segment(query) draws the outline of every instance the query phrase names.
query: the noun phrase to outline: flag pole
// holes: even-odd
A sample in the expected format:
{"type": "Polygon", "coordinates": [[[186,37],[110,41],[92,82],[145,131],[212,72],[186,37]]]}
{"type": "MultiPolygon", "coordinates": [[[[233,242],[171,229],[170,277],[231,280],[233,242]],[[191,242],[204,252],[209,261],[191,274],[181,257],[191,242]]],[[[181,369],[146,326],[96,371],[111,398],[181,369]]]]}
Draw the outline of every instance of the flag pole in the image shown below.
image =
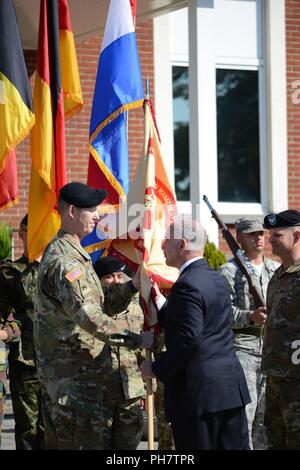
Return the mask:
{"type": "MultiPolygon", "coordinates": [[[[148,441],[148,450],[154,450],[154,400],[152,383],[152,379],[147,379],[146,381],[147,403],[147,419],[148,441]]],[[[151,350],[147,348],[146,353],[146,360],[152,361],[151,354],[151,350]]]]}
{"type": "MultiPolygon", "coordinates": [[[[147,419],[148,441],[148,450],[154,450],[154,401],[153,388],[152,379],[146,379],[147,405],[147,419]]],[[[149,78],[146,78],[145,83],[146,92],[145,97],[148,101],[150,97],[149,84],[149,78]]],[[[146,360],[151,361],[152,359],[151,354],[151,350],[147,348],[146,353],[146,360]]]]}

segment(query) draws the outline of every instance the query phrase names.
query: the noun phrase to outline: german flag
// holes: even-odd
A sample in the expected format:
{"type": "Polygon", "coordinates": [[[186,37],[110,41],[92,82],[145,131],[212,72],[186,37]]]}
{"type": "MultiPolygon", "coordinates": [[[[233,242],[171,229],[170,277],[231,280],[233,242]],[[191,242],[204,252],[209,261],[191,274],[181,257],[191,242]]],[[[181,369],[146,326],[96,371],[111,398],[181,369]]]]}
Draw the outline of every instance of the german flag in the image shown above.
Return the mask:
{"type": "Polygon", "coordinates": [[[34,123],[31,94],[16,16],[12,0],[1,0],[0,3],[0,210],[15,205],[18,201],[18,186],[15,147],[26,137],[34,123]]]}
{"type": "Polygon", "coordinates": [[[62,73],[62,86],[64,98],[64,109],[65,117],[68,118],[72,116],[81,110],[83,105],[82,93],[80,81],[76,51],[70,16],[68,6],[67,0],[59,0],[58,4],[59,6],[59,33],[60,55],[60,61],[62,65],[61,75],[62,73]]]}
{"type": "Polygon", "coordinates": [[[36,123],[31,132],[31,156],[32,162],[29,200],[28,245],[30,261],[40,256],[49,242],[55,235],[60,225],[60,219],[57,209],[57,200],[60,188],[66,183],[65,114],[70,115],[82,108],[82,99],[78,67],[73,36],[67,2],[66,0],[41,0],[37,60],[37,66],[34,93],[34,103],[36,118],[36,123]]]}

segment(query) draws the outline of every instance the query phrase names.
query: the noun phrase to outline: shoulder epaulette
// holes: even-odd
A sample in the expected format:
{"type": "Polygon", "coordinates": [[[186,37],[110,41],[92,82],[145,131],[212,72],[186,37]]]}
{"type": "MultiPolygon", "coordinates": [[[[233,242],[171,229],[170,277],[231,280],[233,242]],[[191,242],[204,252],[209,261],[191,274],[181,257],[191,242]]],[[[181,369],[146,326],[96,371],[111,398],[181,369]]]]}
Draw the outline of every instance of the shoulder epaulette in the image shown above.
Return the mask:
{"type": "Polygon", "coordinates": [[[0,269],[3,269],[12,267],[14,262],[13,261],[12,259],[6,258],[0,261],[0,269]]]}
{"type": "Polygon", "coordinates": [[[26,266],[22,263],[18,263],[19,260],[15,261],[11,259],[7,258],[5,259],[0,261],[0,269],[2,272],[6,270],[6,269],[13,270],[18,272],[22,272],[26,266]]]}
{"type": "Polygon", "coordinates": [[[0,266],[4,265],[5,264],[11,265],[14,261],[13,260],[9,258],[6,258],[0,261],[0,266]]]}

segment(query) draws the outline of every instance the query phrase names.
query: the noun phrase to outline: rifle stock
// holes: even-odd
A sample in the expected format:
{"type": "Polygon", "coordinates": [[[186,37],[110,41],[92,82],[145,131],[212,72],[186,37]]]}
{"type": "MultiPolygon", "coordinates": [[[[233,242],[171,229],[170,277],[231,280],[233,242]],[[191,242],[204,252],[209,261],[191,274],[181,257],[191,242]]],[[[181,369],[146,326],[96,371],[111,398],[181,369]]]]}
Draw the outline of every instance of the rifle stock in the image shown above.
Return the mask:
{"type": "Polygon", "coordinates": [[[251,266],[249,261],[246,256],[244,252],[238,244],[230,232],[226,224],[222,220],[216,211],[209,202],[208,198],[204,194],[203,199],[207,205],[211,212],[212,216],[216,221],[218,225],[221,230],[223,236],[234,257],[236,262],[246,278],[249,286],[249,291],[253,297],[254,303],[256,308],[260,307],[265,306],[265,302],[261,294],[257,288],[254,284],[253,279],[251,273],[253,268],[251,266]]]}

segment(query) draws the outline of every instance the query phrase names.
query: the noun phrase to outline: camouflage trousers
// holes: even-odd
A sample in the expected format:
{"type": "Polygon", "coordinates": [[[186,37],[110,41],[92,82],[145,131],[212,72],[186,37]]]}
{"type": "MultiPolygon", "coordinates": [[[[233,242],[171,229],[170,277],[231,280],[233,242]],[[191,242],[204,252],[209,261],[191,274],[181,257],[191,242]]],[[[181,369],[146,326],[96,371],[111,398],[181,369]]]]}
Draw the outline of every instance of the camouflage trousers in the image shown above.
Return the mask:
{"type": "Polygon", "coordinates": [[[103,428],[104,450],[135,450],[138,446],[142,438],[143,432],[143,416],[139,397],[131,399],[104,401],[103,404],[103,428]]]}
{"type": "Polygon", "coordinates": [[[267,438],[264,424],[265,416],[265,400],[266,378],[261,372],[261,357],[244,352],[245,351],[236,350],[236,354],[244,371],[245,376],[251,399],[251,403],[246,406],[246,413],[248,422],[249,438],[249,444],[252,450],[265,450],[267,447],[267,438]]]}
{"type": "Polygon", "coordinates": [[[42,402],[42,408],[45,427],[45,445],[46,449],[70,450],[103,450],[103,418],[102,395],[102,385],[100,380],[95,378],[88,378],[74,377],[72,378],[60,378],[46,379],[41,382],[42,402]]]}
{"type": "Polygon", "coordinates": [[[266,402],[266,428],[268,439],[268,449],[300,450],[300,379],[277,377],[267,375],[266,402]]]}
{"type": "Polygon", "coordinates": [[[175,449],[174,445],[172,432],[171,427],[167,421],[165,417],[164,404],[164,387],[161,382],[157,381],[157,389],[154,395],[155,408],[157,420],[158,436],[158,450],[173,450],[175,449]]]}
{"type": "Polygon", "coordinates": [[[41,407],[41,397],[40,386],[35,368],[27,365],[18,361],[12,361],[9,365],[10,388],[15,422],[15,441],[17,450],[35,450],[44,449],[44,428],[41,407]]]}

